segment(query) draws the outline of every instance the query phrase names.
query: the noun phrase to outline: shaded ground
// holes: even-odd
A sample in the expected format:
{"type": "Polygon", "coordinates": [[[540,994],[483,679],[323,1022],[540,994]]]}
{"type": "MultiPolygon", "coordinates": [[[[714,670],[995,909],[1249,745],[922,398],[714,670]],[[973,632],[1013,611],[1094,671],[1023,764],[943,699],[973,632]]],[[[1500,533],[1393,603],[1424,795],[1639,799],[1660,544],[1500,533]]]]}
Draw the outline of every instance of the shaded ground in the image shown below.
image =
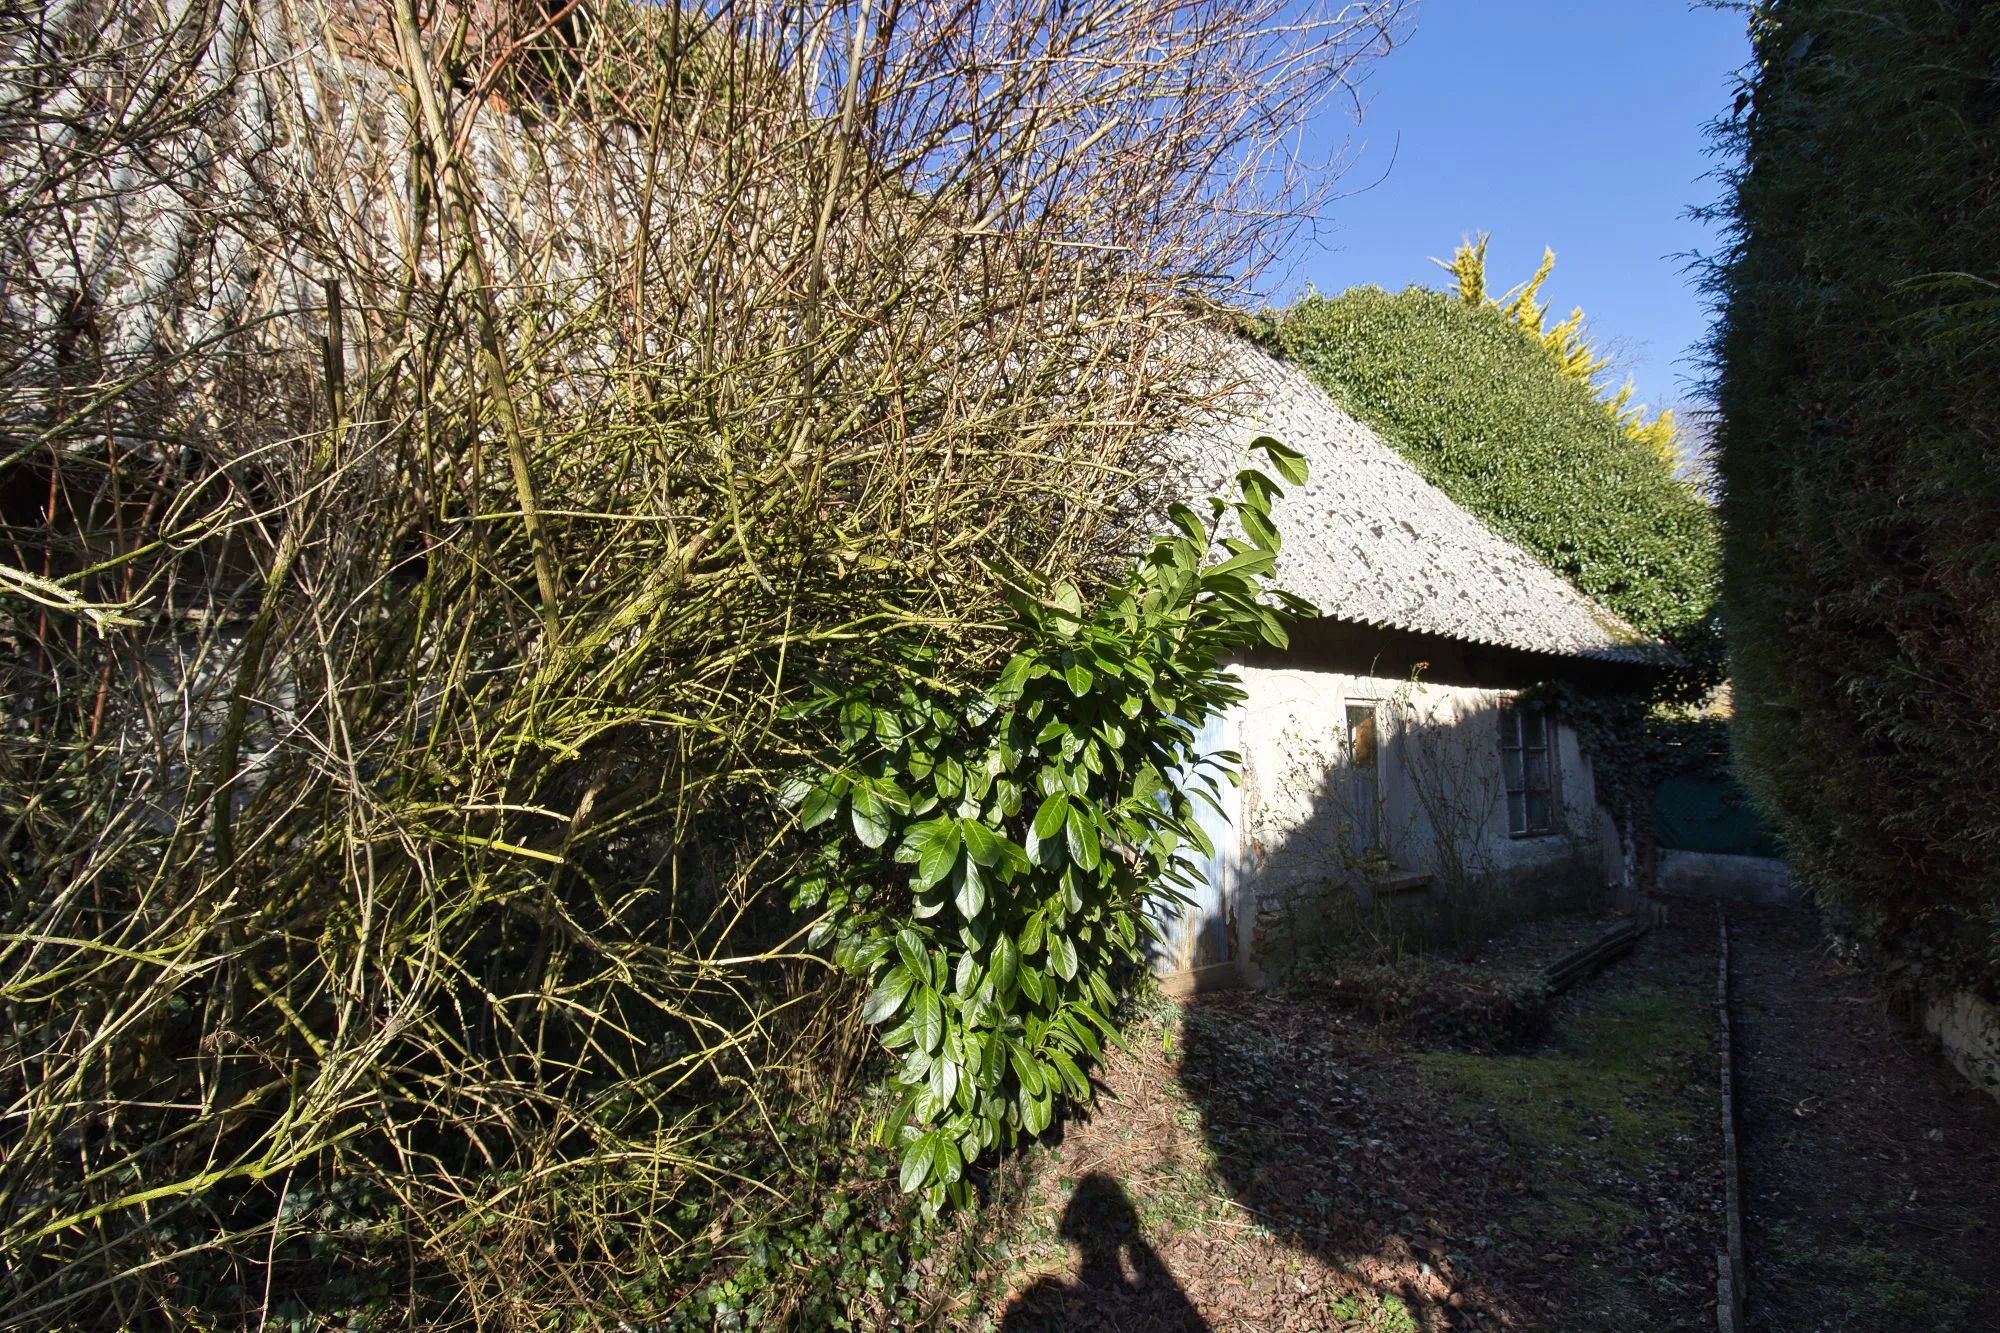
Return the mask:
{"type": "Polygon", "coordinates": [[[1956,1076],[1851,968],[1828,957],[1813,919],[1801,910],[1730,906],[1738,1047],[1737,1081],[1750,1291],[1749,1326],[1758,1333],[1859,1333],[1893,1329],[1939,1333],[2000,1327],[2000,1105],[1956,1076]]]}
{"type": "MultiPolygon", "coordinates": [[[[989,1247],[984,1293],[967,1297],[953,1324],[1021,1333],[1036,1329],[1175,1330],[1712,1329],[1714,1260],[1720,1237],[1711,917],[1697,924],[1656,928],[1628,959],[1556,1004],[1540,1044],[1513,1050],[1411,1040],[1407,1024],[1340,1000],[1222,993],[1180,1008],[1164,1003],[1132,1026],[1131,1050],[1105,1063],[1101,1110],[1020,1168],[1028,1177],[1014,1222],[989,1247]]],[[[1545,930],[1547,948],[1516,948],[1528,965],[1600,927],[1545,930]]]]}

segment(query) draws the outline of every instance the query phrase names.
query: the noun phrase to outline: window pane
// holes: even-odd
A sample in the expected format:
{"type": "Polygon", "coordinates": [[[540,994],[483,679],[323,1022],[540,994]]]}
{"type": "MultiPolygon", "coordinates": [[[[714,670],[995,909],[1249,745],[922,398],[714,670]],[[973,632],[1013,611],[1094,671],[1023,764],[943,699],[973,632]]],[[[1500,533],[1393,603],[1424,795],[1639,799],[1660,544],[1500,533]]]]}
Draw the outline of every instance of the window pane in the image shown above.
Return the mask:
{"type": "Polygon", "coordinates": [[[1502,749],[1502,756],[1505,785],[1511,791],[1520,791],[1524,786],[1523,752],[1517,749],[1502,749]]]}
{"type": "Polygon", "coordinates": [[[1546,745],[1546,715],[1539,711],[1527,710],[1515,710],[1519,714],[1523,745],[1531,747],[1546,745]]]}
{"type": "Polygon", "coordinates": [[[1550,772],[1549,757],[1546,750],[1537,749],[1525,751],[1525,787],[1530,790],[1546,792],[1550,786],[1550,772]]]}
{"type": "Polygon", "coordinates": [[[1521,744],[1519,717],[1519,711],[1510,704],[1503,704],[1499,712],[1501,743],[1503,747],[1517,747],[1521,744]]]}
{"type": "Polygon", "coordinates": [[[1547,794],[1543,792],[1530,792],[1525,796],[1526,804],[1527,832],[1541,832],[1550,830],[1553,826],[1552,813],[1552,804],[1547,794]]]}
{"type": "Polygon", "coordinates": [[[1353,762],[1358,766],[1373,767],[1377,761],[1377,728],[1375,711],[1373,705],[1349,705],[1346,710],[1349,730],[1350,754],[1353,762]]]}
{"type": "Polygon", "coordinates": [[[1508,793],[1507,800],[1510,833],[1523,833],[1528,831],[1526,801],[1525,795],[1517,791],[1508,793]]]}

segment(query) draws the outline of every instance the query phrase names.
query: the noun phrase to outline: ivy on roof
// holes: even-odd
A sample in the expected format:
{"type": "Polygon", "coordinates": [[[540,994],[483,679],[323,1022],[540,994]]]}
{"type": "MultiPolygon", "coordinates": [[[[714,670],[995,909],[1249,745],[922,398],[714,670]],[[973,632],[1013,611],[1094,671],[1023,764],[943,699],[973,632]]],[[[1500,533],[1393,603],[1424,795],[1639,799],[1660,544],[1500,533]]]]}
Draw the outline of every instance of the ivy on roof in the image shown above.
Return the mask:
{"type": "Polygon", "coordinates": [[[1397,293],[1361,286],[1334,297],[1311,295],[1265,319],[1262,336],[1455,501],[1642,631],[1667,639],[1713,674],[1720,654],[1710,650],[1718,577],[1717,530],[1710,506],[1678,476],[1662,453],[1629,435],[1586,385],[1561,371],[1544,346],[1494,305],[1474,305],[1441,292],[1414,286],[1397,293]]]}

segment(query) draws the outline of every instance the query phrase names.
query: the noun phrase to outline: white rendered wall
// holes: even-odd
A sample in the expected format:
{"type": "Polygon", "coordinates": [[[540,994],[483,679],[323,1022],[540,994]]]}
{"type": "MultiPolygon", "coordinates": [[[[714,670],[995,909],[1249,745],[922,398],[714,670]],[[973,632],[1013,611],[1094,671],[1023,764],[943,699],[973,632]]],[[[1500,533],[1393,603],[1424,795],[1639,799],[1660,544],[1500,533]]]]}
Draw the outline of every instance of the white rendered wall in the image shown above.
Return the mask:
{"type": "Polygon", "coordinates": [[[1456,885],[1510,883],[1540,868],[1573,870],[1581,860],[1607,883],[1624,882],[1624,852],[1610,818],[1597,808],[1592,771],[1570,727],[1557,726],[1554,746],[1560,810],[1555,834],[1519,838],[1509,835],[1499,745],[1499,710],[1513,692],[1421,683],[1311,668],[1240,667],[1247,696],[1236,716],[1236,741],[1245,761],[1234,813],[1235,852],[1232,891],[1239,928],[1239,949],[1255,982],[1266,943],[1261,931],[1302,904],[1344,892],[1366,907],[1374,890],[1419,875],[1431,876],[1431,894],[1449,893],[1456,885]],[[1347,781],[1346,710],[1350,704],[1374,706],[1380,746],[1377,825],[1387,862],[1362,855],[1355,829],[1360,816],[1347,781]]]}

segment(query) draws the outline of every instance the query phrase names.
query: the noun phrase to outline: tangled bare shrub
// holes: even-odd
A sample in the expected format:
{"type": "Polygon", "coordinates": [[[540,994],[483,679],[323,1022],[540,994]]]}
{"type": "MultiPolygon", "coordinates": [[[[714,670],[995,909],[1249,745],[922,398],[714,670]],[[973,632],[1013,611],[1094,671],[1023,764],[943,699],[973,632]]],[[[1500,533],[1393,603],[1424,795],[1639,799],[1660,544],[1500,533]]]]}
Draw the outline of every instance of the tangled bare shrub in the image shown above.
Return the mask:
{"type": "Polygon", "coordinates": [[[989,613],[1008,584],[1093,575],[1126,554],[1156,465],[1147,443],[1202,408],[1200,341],[1181,337],[1199,300],[1226,297],[1317,203],[1287,136],[1389,36],[1393,2],[1306,13],[1284,0],[1034,0],[1008,5],[724,0],[696,9],[589,0],[557,9],[220,0],[144,7],[107,0],[0,0],[1,631],[8,641],[0,777],[6,875],[0,1027],[0,1325],[260,1325],[275,1312],[433,1325],[543,1326],[571,1312],[659,1320],[750,1221],[810,1206],[776,1127],[822,1119],[849,1097],[865,1043],[847,994],[776,893],[795,852],[769,785],[824,747],[789,709],[808,673],[844,669],[914,635],[950,645],[943,671],[976,674],[998,659],[989,613]]]}

